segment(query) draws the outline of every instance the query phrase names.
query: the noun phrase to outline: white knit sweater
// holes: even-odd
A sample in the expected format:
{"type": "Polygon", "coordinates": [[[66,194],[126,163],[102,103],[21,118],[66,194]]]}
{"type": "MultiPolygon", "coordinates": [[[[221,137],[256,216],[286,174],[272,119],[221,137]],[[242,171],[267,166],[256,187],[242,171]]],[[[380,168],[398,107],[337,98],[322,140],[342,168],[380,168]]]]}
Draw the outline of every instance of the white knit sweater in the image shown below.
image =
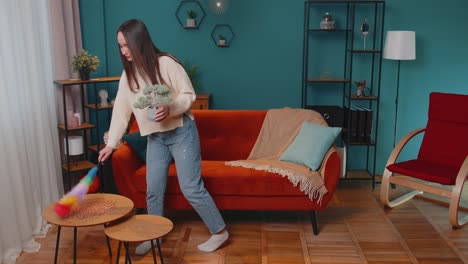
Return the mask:
{"type": "Polygon", "coordinates": [[[144,136],[156,132],[162,132],[172,130],[183,125],[182,114],[187,114],[192,120],[191,106],[196,97],[195,93],[189,78],[183,67],[173,59],[167,56],[163,56],[159,58],[161,76],[165,81],[166,85],[173,89],[174,98],[170,106],[170,114],[166,119],[161,122],[153,122],[147,119],[147,109],[137,109],[133,105],[137,98],[141,97],[143,88],[152,84],[148,81],[146,81],[138,74],[137,79],[140,89],[136,94],[130,89],[125,71],[123,73],[121,77],[113,109],[111,122],[109,130],[108,146],[115,148],[127,129],[128,123],[133,112],[139,127],[141,135],[144,136]]]}

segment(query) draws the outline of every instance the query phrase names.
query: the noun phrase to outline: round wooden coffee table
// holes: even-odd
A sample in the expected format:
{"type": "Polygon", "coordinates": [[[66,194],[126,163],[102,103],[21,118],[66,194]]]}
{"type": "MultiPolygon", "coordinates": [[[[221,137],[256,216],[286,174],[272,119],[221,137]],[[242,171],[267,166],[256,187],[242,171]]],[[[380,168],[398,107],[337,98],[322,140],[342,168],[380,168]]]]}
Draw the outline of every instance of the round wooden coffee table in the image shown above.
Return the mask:
{"type": "MultiPolygon", "coordinates": [[[[87,194],[83,200],[70,213],[68,217],[62,218],[57,215],[54,210],[55,203],[53,203],[43,210],[42,215],[43,219],[50,223],[58,226],[56,245],[54,263],[57,263],[58,250],[59,246],[61,227],[74,227],[73,256],[73,263],[76,263],[76,251],[77,229],[79,227],[83,227],[104,224],[114,221],[127,215],[133,210],[134,206],[133,202],[128,198],[120,195],[103,193],[98,193],[96,194],[87,194]]],[[[109,254],[111,254],[110,244],[106,235],[109,254]]]]}
{"type": "Polygon", "coordinates": [[[119,263],[119,259],[121,246],[121,242],[124,242],[125,252],[126,252],[125,263],[127,263],[127,259],[131,263],[130,255],[128,249],[128,242],[140,242],[151,241],[151,247],[154,263],[157,264],[154,248],[153,240],[156,240],[159,255],[162,264],[164,263],[159,240],[163,236],[170,232],[173,227],[172,221],[162,216],[150,215],[133,215],[128,219],[111,223],[105,227],[105,234],[110,237],[119,241],[116,263],[119,263]]]}

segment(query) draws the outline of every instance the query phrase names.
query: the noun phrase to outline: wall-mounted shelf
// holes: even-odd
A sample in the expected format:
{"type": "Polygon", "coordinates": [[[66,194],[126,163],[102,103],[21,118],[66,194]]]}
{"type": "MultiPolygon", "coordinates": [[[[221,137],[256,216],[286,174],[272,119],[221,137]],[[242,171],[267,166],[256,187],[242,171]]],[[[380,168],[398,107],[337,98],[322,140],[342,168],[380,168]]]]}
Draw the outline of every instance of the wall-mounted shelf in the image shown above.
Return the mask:
{"type": "Polygon", "coordinates": [[[217,24],[213,29],[211,33],[211,37],[215,45],[221,48],[225,48],[230,46],[235,38],[235,34],[230,25],[226,24],[217,24]],[[220,36],[223,36],[225,40],[224,42],[221,41],[220,36]]]}
{"type": "Polygon", "coordinates": [[[204,10],[198,0],[184,0],[179,3],[175,15],[180,25],[185,29],[198,29],[206,15],[204,10]],[[190,22],[188,13],[191,11],[195,13],[195,16],[190,22]]]}

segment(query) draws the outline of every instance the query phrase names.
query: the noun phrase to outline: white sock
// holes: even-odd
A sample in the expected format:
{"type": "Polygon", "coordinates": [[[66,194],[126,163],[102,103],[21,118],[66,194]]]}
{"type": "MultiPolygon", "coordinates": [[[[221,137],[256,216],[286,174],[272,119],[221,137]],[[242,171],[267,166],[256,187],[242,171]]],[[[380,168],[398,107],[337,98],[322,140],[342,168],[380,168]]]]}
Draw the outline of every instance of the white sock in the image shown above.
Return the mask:
{"type": "Polygon", "coordinates": [[[222,232],[224,233],[218,234],[214,234],[205,242],[199,245],[198,244],[198,249],[205,252],[212,252],[219,248],[229,237],[229,235],[227,231],[222,232]]]}
{"type": "MultiPolygon", "coordinates": [[[[151,251],[151,241],[145,241],[137,246],[135,250],[135,254],[138,255],[145,255],[150,249],[151,251]]],[[[157,242],[158,241],[154,240],[153,241],[154,246],[157,246],[157,242]]]]}

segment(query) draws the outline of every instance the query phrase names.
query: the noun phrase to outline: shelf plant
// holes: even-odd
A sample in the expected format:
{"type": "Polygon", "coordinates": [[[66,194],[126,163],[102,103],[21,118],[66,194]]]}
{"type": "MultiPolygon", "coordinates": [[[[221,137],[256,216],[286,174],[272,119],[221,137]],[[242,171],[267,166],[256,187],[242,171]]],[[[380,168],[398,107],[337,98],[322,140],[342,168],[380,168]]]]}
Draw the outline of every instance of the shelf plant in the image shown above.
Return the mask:
{"type": "Polygon", "coordinates": [[[191,64],[188,60],[184,60],[183,65],[184,68],[191,82],[194,89],[197,89],[199,86],[199,69],[200,69],[198,65],[191,64]]]}
{"type": "Polygon", "coordinates": [[[223,35],[219,35],[218,38],[219,39],[218,44],[220,45],[224,45],[228,44],[226,42],[226,37],[223,35]]]}
{"type": "Polygon", "coordinates": [[[197,13],[193,10],[188,10],[187,13],[187,17],[188,15],[186,26],[189,27],[196,27],[196,22],[195,17],[196,19],[197,13]]]}
{"type": "Polygon", "coordinates": [[[80,79],[84,80],[88,80],[90,77],[90,72],[95,72],[99,66],[100,65],[100,61],[98,57],[92,54],[85,50],[82,50],[80,53],[73,56],[71,65],[73,69],[74,72],[78,72],[80,76],[80,79]]]}

